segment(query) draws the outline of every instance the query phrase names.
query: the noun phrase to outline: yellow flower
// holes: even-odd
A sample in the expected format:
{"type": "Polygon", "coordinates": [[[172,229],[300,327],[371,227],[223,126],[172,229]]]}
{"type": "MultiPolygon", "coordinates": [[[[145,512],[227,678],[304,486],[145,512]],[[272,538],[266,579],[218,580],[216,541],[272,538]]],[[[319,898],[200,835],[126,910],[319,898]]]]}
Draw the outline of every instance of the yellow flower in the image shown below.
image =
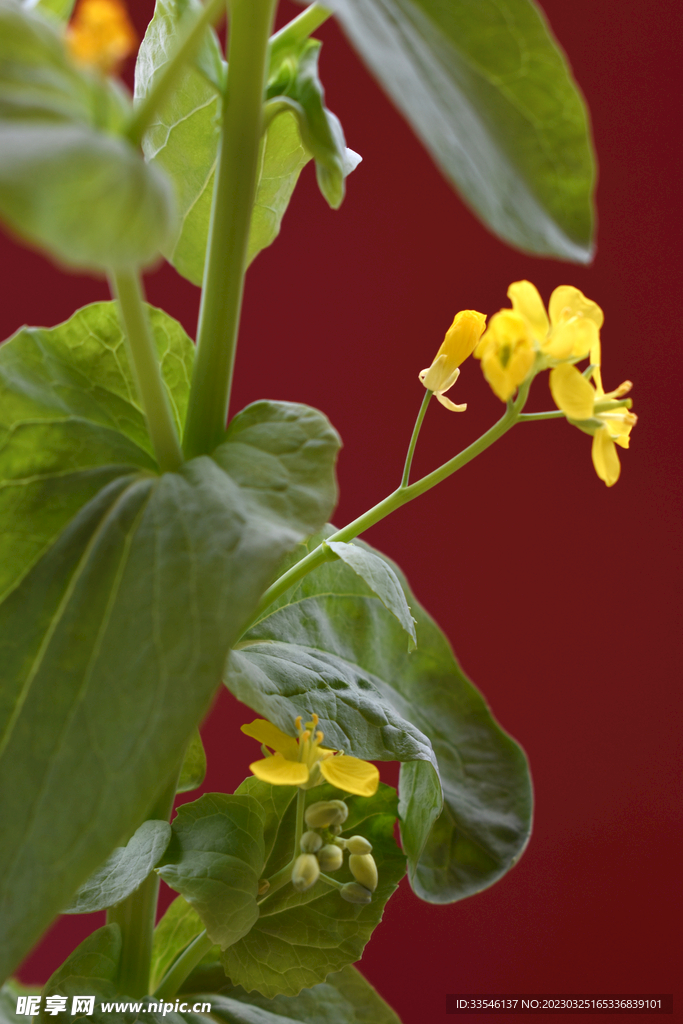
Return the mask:
{"type": "Polygon", "coordinates": [[[486,323],[485,315],[473,310],[464,310],[457,313],[431,366],[421,371],[418,377],[428,391],[432,391],[443,406],[452,411],[466,411],[466,404],[457,405],[443,395],[455,384],[460,373],[459,366],[472,353],[480,338],[486,323]]]}
{"type": "Polygon", "coordinates": [[[492,317],[486,330],[474,353],[475,357],[481,360],[483,373],[495,394],[503,401],[507,401],[528,375],[534,365],[535,357],[535,349],[525,321],[520,315],[512,310],[503,309],[492,317]]]}
{"type": "Polygon", "coordinates": [[[626,381],[613,391],[605,394],[602,384],[599,367],[594,368],[592,374],[596,382],[596,388],[572,365],[564,363],[551,370],[549,383],[553,398],[558,406],[572,423],[593,436],[592,459],[597,475],[607,486],[611,486],[619,479],[620,465],[616,447],[629,448],[630,433],[638,418],[627,409],[628,404],[621,401],[632,388],[631,381],[626,381]]]}
{"type": "Polygon", "coordinates": [[[540,296],[534,285],[527,281],[512,283],[507,293],[512,302],[513,310],[523,318],[535,347],[552,361],[577,360],[585,358],[599,343],[599,332],[604,320],[603,312],[597,304],[586,298],[580,290],[572,286],[564,285],[557,287],[551,294],[547,315],[540,296]]]}
{"type": "Polygon", "coordinates": [[[129,19],[124,3],[120,0],[81,0],[74,16],[67,30],[67,46],[72,56],[78,63],[97,69],[104,74],[116,74],[124,61],[134,50],[138,41],[136,33],[129,19]]]}
{"type": "Polygon", "coordinates": [[[318,716],[314,714],[304,728],[300,715],[295,722],[299,739],[294,739],[266,720],[257,720],[241,727],[244,733],[260,741],[264,747],[272,749],[275,753],[251,764],[250,769],[257,778],[273,785],[288,785],[308,789],[325,781],[346,792],[362,796],[371,796],[376,793],[379,782],[379,772],[375,766],[365,761],[322,747],[323,733],[317,729],[318,716]]]}

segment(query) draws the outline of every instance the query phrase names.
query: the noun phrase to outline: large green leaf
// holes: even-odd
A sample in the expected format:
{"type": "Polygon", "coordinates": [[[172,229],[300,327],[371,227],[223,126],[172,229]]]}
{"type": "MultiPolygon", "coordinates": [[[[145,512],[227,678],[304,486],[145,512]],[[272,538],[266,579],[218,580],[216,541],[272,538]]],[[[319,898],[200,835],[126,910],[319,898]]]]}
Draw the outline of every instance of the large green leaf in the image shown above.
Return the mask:
{"type": "Polygon", "coordinates": [[[110,81],[74,66],[66,52],[60,27],[10,0],[0,0],[0,214],[18,234],[70,265],[110,271],[148,263],[156,257],[175,225],[172,192],[163,175],[146,164],[137,150],[123,136],[130,106],[122,91],[110,81]]]}
{"type": "MultiPolygon", "coordinates": [[[[246,935],[221,955],[225,971],[232,982],[248,991],[254,990],[269,998],[279,995],[296,995],[303,989],[324,981],[327,976],[360,959],[364,947],[381,918],[384,906],[405,871],[405,862],[392,836],[396,815],[396,794],[390,787],[382,786],[373,798],[350,797],[326,785],[307,791],[307,803],[344,795],[350,814],[344,826],[344,833],[363,835],[371,842],[379,873],[379,882],[370,904],[361,906],[348,903],[322,880],[302,894],[287,884],[262,901],[258,920],[246,935]]],[[[294,787],[281,787],[288,791],[291,801],[284,814],[264,875],[269,877],[289,863],[294,848],[295,820],[294,787]]],[[[342,883],[354,880],[346,863],[334,876],[342,883]]],[[[250,783],[249,790],[252,795],[263,790],[265,801],[269,787],[264,783],[250,783]]]]}
{"type": "Polygon", "coordinates": [[[364,977],[351,965],[339,972],[328,975],[326,981],[302,991],[296,996],[279,996],[269,999],[255,992],[247,993],[239,987],[225,986],[220,995],[212,994],[204,998],[211,1001],[213,1018],[231,1024],[400,1024],[399,1018],[364,977]]]}
{"type": "MultiPolygon", "coordinates": [[[[77,325],[76,318],[51,331],[23,331],[0,348],[0,566],[0,803],[4,830],[0,854],[0,976],[7,974],[77,888],[138,825],[177,765],[177,758],[209,704],[227,654],[285,552],[318,527],[335,500],[334,459],[339,440],[323,415],[304,406],[262,402],[248,408],[233,419],[224,441],[211,456],[188,461],[177,473],[157,474],[136,404],[128,397],[130,370],[109,303],[77,325]],[[71,367],[65,354],[74,348],[79,362],[71,367]]],[[[177,325],[162,315],[155,322],[169,350],[166,363],[178,389],[177,408],[185,402],[184,351],[177,325]]]]}
{"type": "Polygon", "coordinates": [[[586,108],[563,55],[534,0],[331,0],[325,5],[335,12],[356,49],[417,133],[441,169],[485,224],[503,239],[524,251],[581,262],[590,260],[592,251],[594,164],[586,108]]]}
{"type": "Polygon", "coordinates": [[[264,814],[257,800],[250,796],[215,793],[205,795],[193,803],[182,806],[173,822],[173,841],[158,872],[166,883],[185,898],[200,916],[212,942],[226,948],[247,933],[258,918],[257,898],[259,881],[265,862],[263,832],[264,814]]]}
{"type": "Polygon", "coordinates": [[[69,914],[90,913],[106,909],[120,902],[136,890],[160,860],[171,840],[171,828],[167,821],[147,820],[138,828],[125,847],[116,848],[102,866],[78,889],[69,905],[63,912],[69,914]]]}
{"type": "MultiPolygon", "coordinates": [[[[460,899],[491,885],[515,863],[528,839],[531,815],[531,791],[525,754],[495,722],[481,695],[462,673],[443,634],[415,599],[397,567],[392,564],[417,623],[418,649],[408,655],[401,626],[361,577],[341,560],[321,565],[270,606],[230,655],[225,684],[245,703],[289,733],[296,715],[319,714],[327,745],[364,758],[402,761],[400,790],[401,832],[412,886],[422,898],[439,903],[460,899]]],[[[317,543],[314,538],[289,560],[293,563],[317,543]]]]}

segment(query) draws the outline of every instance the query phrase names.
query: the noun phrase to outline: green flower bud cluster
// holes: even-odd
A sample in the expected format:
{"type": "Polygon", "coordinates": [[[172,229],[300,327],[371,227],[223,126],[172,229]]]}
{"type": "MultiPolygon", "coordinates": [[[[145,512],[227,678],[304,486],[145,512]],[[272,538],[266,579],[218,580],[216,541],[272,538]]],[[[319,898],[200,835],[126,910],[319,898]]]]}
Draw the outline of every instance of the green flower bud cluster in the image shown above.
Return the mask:
{"type": "Polygon", "coordinates": [[[291,880],[295,889],[300,892],[308,891],[318,881],[321,872],[332,873],[342,868],[345,850],[349,853],[348,865],[355,880],[340,887],[340,895],[348,902],[359,905],[370,903],[378,882],[378,870],[372,854],[372,845],[366,838],[357,835],[344,838],[341,833],[348,814],[348,806],[340,800],[314,802],[305,810],[305,821],[307,828],[300,840],[300,853],[294,864],[291,880]]]}

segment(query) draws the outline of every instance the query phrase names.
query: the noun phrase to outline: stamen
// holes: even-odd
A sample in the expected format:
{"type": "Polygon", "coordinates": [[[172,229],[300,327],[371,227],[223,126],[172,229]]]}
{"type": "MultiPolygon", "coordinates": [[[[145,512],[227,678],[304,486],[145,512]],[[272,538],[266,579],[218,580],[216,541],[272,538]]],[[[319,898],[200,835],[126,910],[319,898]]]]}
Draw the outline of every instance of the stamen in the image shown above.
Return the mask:
{"type": "Polygon", "coordinates": [[[323,732],[319,730],[315,733],[315,740],[316,744],[320,744],[323,742],[324,736],[323,732]]]}
{"type": "Polygon", "coordinates": [[[302,731],[302,717],[300,714],[295,720],[295,726],[297,730],[297,731],[300,735],[302,731]]]}

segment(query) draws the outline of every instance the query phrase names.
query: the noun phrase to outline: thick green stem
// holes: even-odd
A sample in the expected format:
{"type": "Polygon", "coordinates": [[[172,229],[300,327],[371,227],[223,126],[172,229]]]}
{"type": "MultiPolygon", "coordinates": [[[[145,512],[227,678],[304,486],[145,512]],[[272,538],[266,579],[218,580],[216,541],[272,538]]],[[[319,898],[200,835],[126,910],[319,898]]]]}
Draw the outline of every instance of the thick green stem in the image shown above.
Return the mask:
{"type": "Polygon", "coordinates": [[[172,965],[153,994],[157,1000],[171,1000],[175,995],[184,981],[214,945],[204,929],[189,945],[172,965]]]}
{"type": "Polygon", "coordinates": [[[319,27],[332,16],[332,12],[318,3],[315,2],[271,37],[271,53],[275,56],[278,52],[292,48],[306,39],[319,27]]]}
{"type": "Polygon", "coordinates": [[[250,623],[245,627],[245,631],[258,620],[265,609],[288,589],[311,571],[334,555],[326,545],[331,541],[350,541],[403,505],[429,490],[467,464],[489,447],[518,422],[527,399],[531,380],[521,385],[515,402],[509,402],[505,413],[500,420],[472,444],[452,459],[414,483],[407,486],[401,486],[382,501],[343,528],[332,535],[274,582],[265,592],[250,623]]]}
{"type": "Polygon", "coordinates": [[[552,419],[565,418],[565,413],[560,410],[553,410],[553,411],[534,413],[527,413],[519,415],[519,422],[528,422],[552,419]]]}
{"type": "Polygon", "coordinates": [[[429,402],[432,396],[433,392],[426,390],[414,427],[405,462],[403,474],[400,487],[404,488],[408,486],[413,457],[420,431],[426,412],[429,402]]]}
{"type": "Polygon", "coordinates": [[[123,326],[127,341],[129,356],[157,461],[162,471],[175,471],[183,464],[183,455],[163,380],[146,309],[139,275],[131,272],[120,272],[110,279],[110,288],[118,301],[123,326]]]}
{"type": "MultiPolygon", "coordinates": [[[[107,923],[119,923],[123,941],[118,985],[121,993],[136,998],[148,996],[153,937],[156,915],[159,886],[159,876],[152,871],[139,888],[123,901],[107,910],[107,923]]],[[[149,820],[169,820],[176,791],[178,772],[175,772],[172,779],[150,812],[149,820]]]]}
{"type": "Polygon", "coordinates": [[[249,233],[256,188],[259,147],[262,128],[262,113],[269,35],[272,24],[275,0],[232,0],[230,7],[230,26],[227,82],[198,328],[197,349],[192,379],[183,447],[188,458],[211,452],[223,439],[229,401],[243,291],[249,233]]]}
{"type": "Polygon", "coordinates": [[[198,46],[208,25],[215,23],[225,10],[227,0],[207,0],[204,10],[196,17],[179,40],[169,59],[154,79],[149,92],[136,106],[127,131],[128,138],[135,145],[139,145],[145,132],[153,120],[156,114],[172,92],[179,74],[198,46]]]}

